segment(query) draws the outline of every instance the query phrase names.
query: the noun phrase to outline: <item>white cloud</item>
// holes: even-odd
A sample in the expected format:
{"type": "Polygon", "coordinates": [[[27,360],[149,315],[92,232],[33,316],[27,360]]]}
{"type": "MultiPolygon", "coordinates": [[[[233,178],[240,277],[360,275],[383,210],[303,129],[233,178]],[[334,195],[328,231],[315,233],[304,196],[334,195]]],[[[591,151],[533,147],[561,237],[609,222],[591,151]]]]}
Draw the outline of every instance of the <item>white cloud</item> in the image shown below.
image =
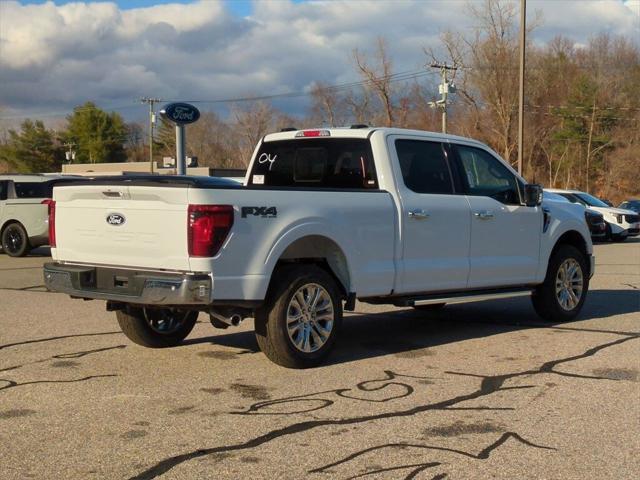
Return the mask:
{"type": "MultiPolygon", "coordinates": [[[[318,0],[298,4],[287,0],[255,2],[253,14],[245,19],[231,15],[220,0],[186,4],[173,4],[122,10],[114,3],[70,3],[59,7],[52,3],[25,6],[15,2],[0,1],[0,102],[5,114],[16,111],[31,112],[60,111],[90,99],[106,107],[133,103],[134,99],[145,95],[185,99],[210,99],[303,90],[317,79],[331,84],[357,80],[350,58],[354,48],[368,50],[379,35],[386,36],[397,70],[420,69],[427,60],[422,51],[423,46],[437,46],[439,33],[447,29],[468,30],[471,26],[464,1],[318,0]]],[[[535,33],[536,41],[543,41],[557,34],[569,35],[577,42],[585,42],[590,35],[603,31],[639,38],[640,34],[640,0],[607,0],[592,2],[529,0],[529,12],[542,8],[546,23],[535,33]]]]}

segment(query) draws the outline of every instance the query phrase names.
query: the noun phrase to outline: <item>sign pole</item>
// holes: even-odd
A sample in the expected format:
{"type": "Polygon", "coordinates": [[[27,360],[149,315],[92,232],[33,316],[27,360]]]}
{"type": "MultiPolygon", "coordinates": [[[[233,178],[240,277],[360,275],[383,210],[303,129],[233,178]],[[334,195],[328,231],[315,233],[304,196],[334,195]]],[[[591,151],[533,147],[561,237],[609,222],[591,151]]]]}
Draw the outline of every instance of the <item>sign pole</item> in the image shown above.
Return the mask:
{"type": "Polygon", "coordinates": [[[166,105],[160,112],[163,117],[175,124],[176,138],[176,175],[186,175],[187,171],[186,164],[186,140],[185,125],[196,122],[200,118],[200,113],[198,109],[192,105],[185,103],[177,102],[166,105]]]}
{"type": "Polygon", "coordinates": [[[176,175],[186,175],[186,168],[185,147],[186,143],[185,134],[185,128],[183,124],[176,124],[176,175]]]}

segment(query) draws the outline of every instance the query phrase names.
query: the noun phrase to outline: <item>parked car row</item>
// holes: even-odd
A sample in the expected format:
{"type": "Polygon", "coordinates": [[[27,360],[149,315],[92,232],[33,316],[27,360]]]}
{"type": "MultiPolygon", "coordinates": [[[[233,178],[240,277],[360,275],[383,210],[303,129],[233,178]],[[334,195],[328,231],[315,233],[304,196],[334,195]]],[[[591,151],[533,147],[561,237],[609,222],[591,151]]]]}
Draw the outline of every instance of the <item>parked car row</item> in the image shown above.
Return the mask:
{"type": "MultiPolygon", "coordinates": [[[[82,179],[77,177],[45,174],[22,175],[0,175],[0,250],[11,256],[24,256],[33,248],[49,244],[48,231],[48,205],[52,196],[53,187],[63,181],[67,182],[82,179]]],[[[636,236],[640,233],[640,200],[632,199],[621,203],[618,208],[610,207],[609,202],[584,192],[573,190],[545,189],[544,194],[546,199],[554,201],[567,201],[585,206],[585,220],[588,225],[593,241],[622,241],[629,237],[636,236]]],[[[242,184],[241,179],[233,178],[237,183],[242,184]]]]}
{"type": "MultiPolygon", "coordinates": [[[[602,200],[585,192],[574,190],[546,189],[545,191],[557,194],[565,198],[571,202],[583,205],[587,211],[598,213],[602,215],[605,222],[605,230],[604,239],[610,241],[623,241],[629,237],[638,236],[640,233],[640,214],[636,211],[624,208],[623,205],[629,204],[635,201],[623,202],[619,208],[613,207],[602,200]]],[[[597,226],[597,231],[599,236],[601,227],[597,226]]],[[[592,230],[592,237],[595,231],[592,230]]],[[[593,214],[589,214],[593,219],[593,214]]],[[[587,223],[589,223],[589,218],[587,218],[587,223]]],[[[640,202],[636,201],[636,205],[640,202]]]]}

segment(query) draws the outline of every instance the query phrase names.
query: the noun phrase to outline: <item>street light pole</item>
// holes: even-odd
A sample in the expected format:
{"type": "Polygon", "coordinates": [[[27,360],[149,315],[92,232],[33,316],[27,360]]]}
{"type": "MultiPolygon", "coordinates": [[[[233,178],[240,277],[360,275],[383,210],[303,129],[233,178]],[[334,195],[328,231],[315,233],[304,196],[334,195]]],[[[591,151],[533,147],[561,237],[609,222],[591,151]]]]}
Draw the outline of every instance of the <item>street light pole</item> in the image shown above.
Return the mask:
{"type": "Polygon", "coordinates": [[[519,68],[520,72],[519,77],[519,97],[518,130],[518,162],[517,166],[518,174],[522,175],[523,151],[524,110],[525,81],[524,77],[525,73],[525,58],[526,36],[526,0],[520,0],[520,49],[519,68]]]}

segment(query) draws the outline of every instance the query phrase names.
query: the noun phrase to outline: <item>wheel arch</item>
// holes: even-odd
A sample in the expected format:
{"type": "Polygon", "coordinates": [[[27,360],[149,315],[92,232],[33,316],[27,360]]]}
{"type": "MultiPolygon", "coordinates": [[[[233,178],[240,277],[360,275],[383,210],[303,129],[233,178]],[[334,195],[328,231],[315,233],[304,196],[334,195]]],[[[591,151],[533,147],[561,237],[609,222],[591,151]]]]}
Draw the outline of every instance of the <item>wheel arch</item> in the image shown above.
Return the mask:
{"type": "Polygon", "coordinates": [[[29,233],[27,230],[26,226],[19,220],[15,218],[12,218],[5,221],[4,222],[0,227],[0,238],[1,240],[3,234],[7,227],[11,225],[12,224],[17,224],[21,226],[27,234],[27,240],[29,237],[29,233]]]}
{"type": "MultiPolygon", "coordinates": [[[[353,288],[352,277],[347,258],[343,250],[336,241],[324,235],[318,234],[311,234],[297,238],[290,243],[279,256],[274,266],[274,271],[280,266],[293,263],[299,263],[316,264],[328,272],[336,281],[339,288],[346,297],[351,293],[353,288]]],[[[273,272],[271,276],[273,279],[273,272]]]]}
{"type": "Polygon", "coordinates": [[[550,253],[549,259],[553,256],[558,249],[563,245],[570,245],[576,248],[584,255],[587,262],[587,267],[590,268],[590,263],[588,259],[590,255],[587,241],[581,233],[576,230],[568,230],[561,235],[556,241],[550,253]]]}
{"type": "Polygon", "coordinates": [[[14,218],[10,218],[12,219],[5,220],[3,224],[0,227],[0,238],[8,226],[14,223],[16,223],[20,225],[26,230],[25,226],[18,220],[14,218]]]}

